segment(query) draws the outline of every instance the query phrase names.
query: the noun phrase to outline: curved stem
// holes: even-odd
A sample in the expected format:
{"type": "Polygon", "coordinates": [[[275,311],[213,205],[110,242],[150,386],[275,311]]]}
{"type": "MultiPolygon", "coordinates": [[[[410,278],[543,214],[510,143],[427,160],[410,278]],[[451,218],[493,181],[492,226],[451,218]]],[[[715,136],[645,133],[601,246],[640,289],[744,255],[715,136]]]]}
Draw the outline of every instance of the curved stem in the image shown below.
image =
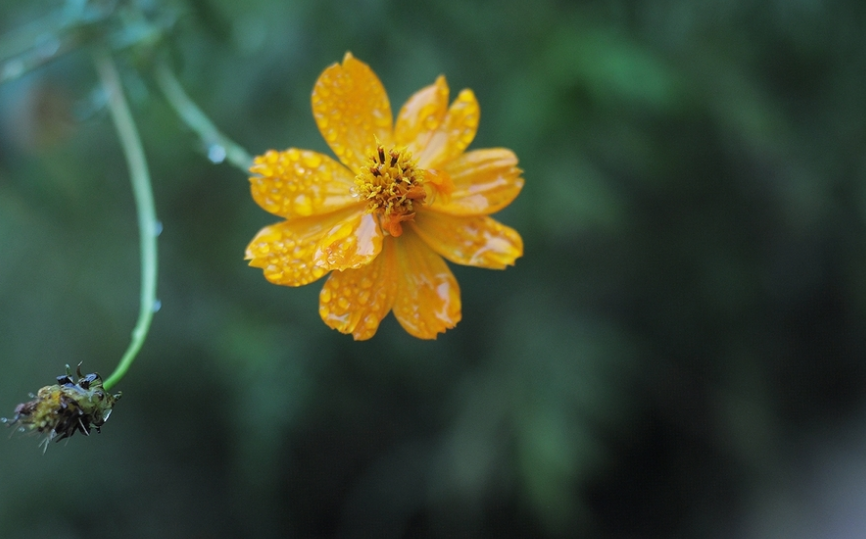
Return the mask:
{"type": "Polygon", "coordinates": [[[184,122],[190,128],[200,137],[209,154],[209,158],[215,162],[221,162],[224,158],[247,174],[252,163],[252,158],[248,152],[217,129],[213,123],[189,97],[186,93],[178,80],[164,62],[160,61],[155,66],[155,77],[157,82],[169,103],[184,122]]]}
{"type": "Polygon", "coordinates": [[[160,226],[156,218],[149,172],[141,142],[132,116],[125,99],[116,67],[106,51],[97,51],[95,61],[103,88],[107,95],[110,112],[120,139],[130,172],[139,226],[142,278],[140,298],[140,309],[137,323],[132,333],[132,339],[114,372],[104,381],[104,388],[108,390],[121,380],[129,369],[145,340],[156,308],[157,254],[157,237],[160,226]]]}

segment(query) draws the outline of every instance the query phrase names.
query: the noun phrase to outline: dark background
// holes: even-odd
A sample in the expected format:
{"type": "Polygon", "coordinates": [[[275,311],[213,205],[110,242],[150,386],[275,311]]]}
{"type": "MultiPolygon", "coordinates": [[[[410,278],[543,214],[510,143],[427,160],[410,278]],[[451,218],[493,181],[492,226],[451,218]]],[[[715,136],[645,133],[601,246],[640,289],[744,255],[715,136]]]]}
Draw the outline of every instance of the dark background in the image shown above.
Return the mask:
{"type": "Polygon", "coordinates": [[[36,437],[0,438],[0,536],[7,538],[425,537],[772,538],[860,538],[866,528],[866,226],[866,4],[858,0],[430,1],[215,0],[111,2],[0,2],[0,72],[9,79],[0,86],[0,404],[3,416],[70,364],[109,374],[127,345],[137,315],[140,277],[135,212],[125,162],[99,88],[90,52],[98,44],[113,47],[149,159],[160,221],[159,311],[139,359],[117,388],[125,394],[101,435],[53,444],[43,456],[36,437]],[[388,89],[394,111],[415,91],[445,73],[452,89],[473,88],[483,112],[474,148],[505,146],[517,152],[527,182],[521,196],[497,217],[523,234],[526,255],[504,273],[454,266],[462,291],[464,321],[435,341],[414,340],[389,316],[373,339],[359,344],[323,325],[316,311],[320,282],[298,289],[273,286],[242,260],[245,246],[260,228],[277,220],[252,202],[245,173],[209,162],[198,139],[169,108],[151,76],[154,59],[167,58],[190,95],[226,133],[252,153],[294,146],[328,152],[310,114],[310,92],[319,73],[349,50],[372,67],[388,89]]]}

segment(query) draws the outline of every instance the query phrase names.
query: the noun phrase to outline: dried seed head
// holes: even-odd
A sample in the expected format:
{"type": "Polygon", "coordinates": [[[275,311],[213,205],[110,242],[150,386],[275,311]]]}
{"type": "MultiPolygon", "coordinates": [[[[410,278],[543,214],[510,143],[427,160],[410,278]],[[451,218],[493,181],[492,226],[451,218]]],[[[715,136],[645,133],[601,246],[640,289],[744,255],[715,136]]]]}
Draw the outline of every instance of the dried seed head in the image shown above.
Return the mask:
{"type": "Polygon", "coordinates": [[[57,441],[70,437],[79,431],[88,436],[92,427],[99,433],[101,427],[107,420],[120,393],[112,395],[103,390],[103,380],[97,372],[82,376],[79,363],[77,371],[78,380],[74,382],[67,364],[67,373],[57,377],[57,383],[40,389],[31,401],[25,402],[16,406],[14,415],[11,419],[0,418],[8,426],[19,425],[19,430],[45,433],[46,437],[40,444],[45,443],[45,450],[51,440],[57,441]]]}

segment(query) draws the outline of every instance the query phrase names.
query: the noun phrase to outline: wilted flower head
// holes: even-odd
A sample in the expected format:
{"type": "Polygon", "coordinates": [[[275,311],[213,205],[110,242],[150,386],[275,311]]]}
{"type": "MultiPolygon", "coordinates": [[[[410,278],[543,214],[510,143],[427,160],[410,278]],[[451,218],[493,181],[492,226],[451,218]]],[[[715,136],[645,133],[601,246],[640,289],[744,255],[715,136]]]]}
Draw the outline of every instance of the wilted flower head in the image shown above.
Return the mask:
{"type": "Polygon", "coordinates": [[[519,193],[524,183],[514,153],[500,148],[464,152],[476,134],[480,111],[472,90],[463,90],[449,107],[449,89],[443,76],[413,95],[400,110],[395,124],[386,91],[371,69],[348,53],[342,63],[329,66],[315,83],[311,106],[320,131],[340,162],[318,152],[293,148],[280,152],[272,150],[255,158],[250,179],[253,199],[264,209],[286,220],[262,229],[247,247],[246,258],[274,284],[302,286],[331,273],[320,294],[320,315],[327,325],[360,340],[372,338],[383,318],[392,310],[400,323],[412,336],[429,339],[454,326],[461,318],[460,288],[442,256],[455,263],[497,269],[512,265],[524,250],[519,233],[487,216],[507,206],[519,193]]]}
{"type": "Polygon", "coordinates": [[[77,374],[79,378],[74,382],[67,364],[67,374],[57,377],[57,384],[43,387],[36,394],[31,396],[33,400],[17,405],[12,419],[2,418],[2,422],[10,426],[18,424],[21,431],[29,430],[47,434],[43,442],[47,450],[48,443],[53,440],[59,441],[80,432],[89,436],[92,427],[99,433],[101,427],[108,419],[119,394],[112,395],[103,389],[103,380],[97,372],[82,376],[79,363],[77,374]]]}

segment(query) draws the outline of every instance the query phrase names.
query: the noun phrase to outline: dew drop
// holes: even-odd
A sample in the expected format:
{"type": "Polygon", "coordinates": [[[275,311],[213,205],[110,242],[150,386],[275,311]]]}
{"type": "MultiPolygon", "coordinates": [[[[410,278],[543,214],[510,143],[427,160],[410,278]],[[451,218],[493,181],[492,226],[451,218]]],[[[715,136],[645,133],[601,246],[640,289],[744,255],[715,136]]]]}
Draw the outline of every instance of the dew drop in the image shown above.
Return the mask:
{"type": "Polygon", "coordinates": [[[213,144],[208,147],[207,154],[208,158],[212,163],[217,164],[222,163],[226,159],[227,155],[225,148],[221,145],[217,144],[213,144]]]}
{"type": "Polygon", "coordinates": [[[300,194],[295,197],[293,202],[294,204],[293,208],[298,215],[303,216],[310,216],[313,212],[313,204],[312,200],[308,195],[304,194],[300,194]]]}
{"type": "Polygon", "coordinates": [[[313,153],[306,153],[303,157],[303,163],[308,167],[313,169],[317,168],[321,165],[322,161],[321,157],[317,154],[313,153]]]}
{"type": "Polygon", "coordinates": [[[162,232],[163,230],[163,225],[161,221],[155,221],[153,225],[153,235],[158,237],[162,232]]]}
{"type": "Polygon", "coordinates": [[[160,311],[162,305],[161,300],[157,299],[156,299],[153,304],[152,311],[155,313],[160,311]]]}

